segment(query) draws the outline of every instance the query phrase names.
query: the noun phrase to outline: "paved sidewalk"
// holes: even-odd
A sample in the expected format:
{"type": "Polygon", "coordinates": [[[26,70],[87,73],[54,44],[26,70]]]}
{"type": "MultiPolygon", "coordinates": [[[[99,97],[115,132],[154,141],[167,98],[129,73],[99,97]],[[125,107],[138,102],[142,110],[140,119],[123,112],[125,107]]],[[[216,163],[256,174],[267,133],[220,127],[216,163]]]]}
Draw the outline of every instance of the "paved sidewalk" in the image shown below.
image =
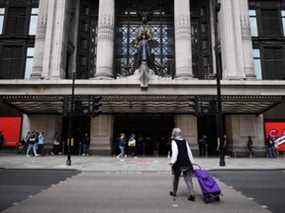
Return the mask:
{"type": "Polygon", "coordinates": [[[50,213],[56,212],[81,213],[152,213],[168,213],[172,212],[179,213],[187,213],[191,212],[196,213],[270,213],[269,209],[265,209],[253,201],[247,198],[240,193],[222,183],[220,185],[224,194],[219,203],[206,204],[202,201],[200,192],[196,181],[194,181],[194,186],[196,193],[196,202],[191,202],[186,199],[185,184],[181,181],[176,202],[168,194],[171,181],[170,176],[166,174],[152,173],[130,174],[119,174],[100,172],[84,172],[56,185],[2,212],[5,213],[29,213],[33,212],[50,213]]]}
{"type": "MultiPolygon", "coordinates": [[[[81,171],[104,171],[127,172],[135,172],[139,171],[150,172],[156,171],[161,172],[169,172],[170,168],[168,164],[169,159],[165,158],[160,158],[152,157],[154,158],[145,157],[134,159],[136,158],[126,158],[123,162],[115,158],[110,157],[94,156],[83,157],[79,156],[72,156],[72,166],[65,166],[66,156],[57,156],[35,157],[28,157],[21,155],[11,155],[0,154],[0,168],[36,169],[34,168],[49,169],[77,169],[81,171]]],[[[285,158],[272,159],[262,158],[232,158],[226,159],[226,167],[219,167],[219,158],[195,158],[196,163],[209,170],[216,170],[257,169],[285,169],[285,158]]]]}

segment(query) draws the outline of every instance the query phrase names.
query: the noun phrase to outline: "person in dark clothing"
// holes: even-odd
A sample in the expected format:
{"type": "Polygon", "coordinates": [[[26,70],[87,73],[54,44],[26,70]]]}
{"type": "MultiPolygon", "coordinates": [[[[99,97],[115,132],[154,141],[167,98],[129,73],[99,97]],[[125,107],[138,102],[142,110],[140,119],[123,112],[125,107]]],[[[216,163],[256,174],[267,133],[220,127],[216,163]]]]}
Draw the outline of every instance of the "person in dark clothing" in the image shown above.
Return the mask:
{"type": "Polygon", "coordinates": [[[126,141],[126,137],[124,133],[121,133],[120,136],[120,138],[118,142],[119,150],[120,148],[120,154],[116,157],[122,161],[124,160],[125,154],[126,141]]]}
{"type": "Polygon", "coordinates": [[[171,159],[169,164],[172,166],[173,182],[173,191],[170,191],[170,195],[175,197],[177,192],[179,182],[179,178],[182,172],[186,184],[188,189],[189,195],[188,200],[194,201],[195,199],[192,180],[193,172],[193,165],[194,161],[192,153],[190,147],[188,143],[182,136],[182,131],[178,128],[174,128],[172,132],[172,139],[171,146],[172,154],[171,159]]]}
{"type": "Polygon", "coordinates": [[[82,139],[82,141],[83,151],[82,156],[86,156],[89,155],[89,151],[90,141],[89,137],[87,133],[85,133],[82,139]]]}
{"type": "Polygon", "coordinates": [[[35,155],[36,157],[40,155],[37,154],[37,139],[38,141],[37,135],[35,131],[32,131],[31,136],[29,138],[28,143],[28,147],[26,152],[26,156],[29,157],[30,157],[30,151],[33,150],[34,157],[35,155]]]}
{"type": "Polygon", "coordinates": [[[5,141],[5,138],[3,133],[2,132],[1,130],[0,132],[0,149],[1,149],[5,141]]]}
{"type": "Polygon", "coordinates": [[[206,135],[202,135],[202,138],[200,138],[199,143],[199,156],[201,157],[205,157],[207,154],[207,137],[206,135]]]}
{"type": "Polygon", "coordinates": [[[271,158],[277,158],[277,155],[274,141],[275,141],[276,138],[272,136],[269,137],[268,146],[268,157],[271,158]]]}
{"type": "Polygon", "coordinates": [[[247,146],[249,154],[249,156],[251,159],[254,155],[253,148],[253,142],[251,136],[248,136],[247,146]]]}

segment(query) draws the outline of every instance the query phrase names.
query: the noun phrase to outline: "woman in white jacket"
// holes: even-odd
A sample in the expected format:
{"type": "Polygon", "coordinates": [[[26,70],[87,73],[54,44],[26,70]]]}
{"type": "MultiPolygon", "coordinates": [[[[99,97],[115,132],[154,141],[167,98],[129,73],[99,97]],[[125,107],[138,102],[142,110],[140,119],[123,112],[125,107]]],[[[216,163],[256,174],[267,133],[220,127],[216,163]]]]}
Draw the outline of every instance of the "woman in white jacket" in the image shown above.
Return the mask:
{"type": "Polygon", "coordinates": [[[176,196],[177,191],[179,182],[179,178],[182,172],[189,194],[188,200],[195,201],[195,199],[192,180],[193,172],[193,165],[194,161],[192,153],[189,145],[187,141],[183,138],[181,129],[177,128],[174,128],[172,132],[172,137],[171,146],[172,154],[170,162],[171,167],[172,165],[173,183],[173,191],[169,191],[171,196],[176,196]]]}

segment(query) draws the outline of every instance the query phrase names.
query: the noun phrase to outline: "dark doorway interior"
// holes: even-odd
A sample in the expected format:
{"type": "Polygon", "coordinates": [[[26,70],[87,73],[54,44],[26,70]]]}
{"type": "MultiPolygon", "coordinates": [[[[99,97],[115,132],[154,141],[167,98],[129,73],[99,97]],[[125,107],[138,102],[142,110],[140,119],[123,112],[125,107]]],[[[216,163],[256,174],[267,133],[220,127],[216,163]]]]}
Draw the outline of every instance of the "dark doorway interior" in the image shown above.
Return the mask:
{"type": "Polygon", "coordinates": [[[207,155],[210,156],[217,156],[217,150],[216,152],[217,145],[216,134],[217,136],[216,123],[216,117],[212,115],[205,115],[198,118],[198,138],[201,139],[203,135],[206,135],[207,137],[207,155]]]}
{"type": "MultiPolygon", "coordinates": [[[[72,154],[79,154],[80,149],[79,151],[80,145],[79,147],[80,140],[86,132],[90,138],[90,117],[86,116],[74,116],[72,120],[72,126],[71,133],[74,138],[74,143],[71,149],[72,154]]],[[[64,153],[66,153],[67,147],[66,140],[67,142],[68,132],[68,117],[64,117],[63,120],[63,125],[62,138],[64,153]]]]}
{"type": "Polygon", "coordinates": [[[161,114],[160,115],[152,114],[125,114],[115,116],[114,125],[114,144],[112,148],[113,154],[117,154],[118,152],[115,141],[118,137],[120,133],[125,133],[128,139],[133,132],[136,136],[137,145],[136,150],[138,156],[166,156],[170,148],[170,137],[172,129],[174,126],[174,116],[161,114]]]}

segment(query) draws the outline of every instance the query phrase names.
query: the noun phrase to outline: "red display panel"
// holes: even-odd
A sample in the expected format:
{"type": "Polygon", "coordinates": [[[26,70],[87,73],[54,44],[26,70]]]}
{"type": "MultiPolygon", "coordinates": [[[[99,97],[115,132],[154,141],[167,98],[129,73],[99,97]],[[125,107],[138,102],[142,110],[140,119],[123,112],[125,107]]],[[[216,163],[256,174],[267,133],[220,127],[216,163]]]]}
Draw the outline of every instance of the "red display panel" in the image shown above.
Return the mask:
{"type": "Polygon", "coordinates": [[[281,136],[285,136],[285,122],[265,122],[265,125],[266,137],[270,137],[269,136],[273,137],[277,139],[276,142],[276,147],[278,151],[285,151],[285,140],[282,139],[285,138],[281,136]],[[279,141],[278,139],[279,137],[279,141]],[[282,140],[280,140],[281,138],[282,140]]]}
{"type": "Polygon", "coordinates": [[[5,141],[4,146],[7,147],[16,147],[20,140],[21,130],[22,118],[20,117],[0,117],[0,130],[4,135],[5,141]]]}
{"type": "Polygon", "coordinates": [[[280,137],[284,135],[285,135],[285,122],[265,122],[265,126],[266,136],[276,137],[280,137]]]}

